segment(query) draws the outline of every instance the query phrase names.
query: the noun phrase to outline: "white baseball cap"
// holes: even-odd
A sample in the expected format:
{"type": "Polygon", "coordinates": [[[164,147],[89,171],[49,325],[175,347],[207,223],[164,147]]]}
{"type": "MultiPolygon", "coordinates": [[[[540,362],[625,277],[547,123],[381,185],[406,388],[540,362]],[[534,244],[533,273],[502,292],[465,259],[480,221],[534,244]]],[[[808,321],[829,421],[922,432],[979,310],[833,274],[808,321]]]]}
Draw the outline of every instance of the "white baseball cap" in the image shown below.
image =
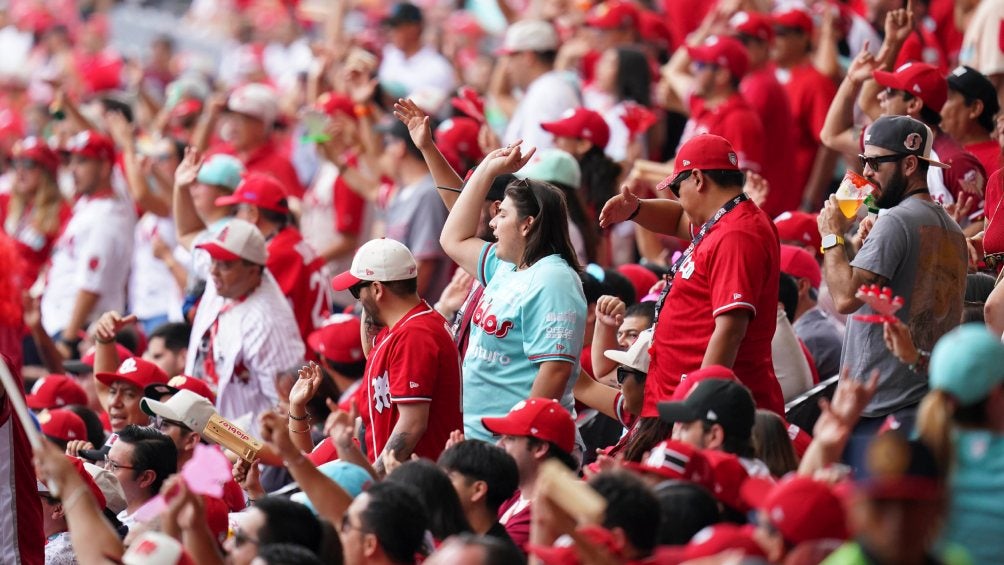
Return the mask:
{"type": "Polygon", "coordinates": [[[537,52],[556,51],[559,46],[559,38],[553,25],[547,21],[539,20],[524,20],[511,25],[506,31],[502,46],[498,49],[497,54],[505,55],[528,51],[537,52]]]}
{"type": "Polygon", "coordinates": [[[259,83],[249,83],[234,90],[229,96],[226,107],[227,111],[237,113],[259,119],[267,125],[271,125],[276,119],[279,113],[278,97],[275,91],[269,86],[259,83]]]}
{"type": "Polygon", "coordinates": [[[634,370],[644,373],[648,373],[650,364],[649,348],[650,348],[654,329],[650,328],[640,332],[637,339],[627,351],[615,350],[608,350],[604,351],[605,357],[619,364],[634,370]]]}
{"type": "Polygon", "coordinates": [[[187,565],[195,563],[185,551],[180,542],[165,534],[154,531],[148,531],[136,538],[122,557],[122,563],[126,565],[187,565]]]}
{"type": "Polygon", "coordinates": [[[268,258],[268,253],[265,240],[257,227],[246,221],[238,219],[231,219],[223,229],[210,241],[198,245],[195,247],[206,250],[213,259],[228,261],[243,259],[258,265],[265,265],[268,258]]]}
{"type": "Polygon", "coordinates": [[[190,429],[196,432],[202,432],[211,418],[216,412],[214,406],[205,397],[188,390],[180,390],[165,403],[148,398],[141,399],[141,408],[145,413],[183,424],[190,429]]]}
{"type": "Polygon", "coordinates": [[[385,282],[412,279],[417,277],[417,264],[411,252],[403,243],[390,239],[383,238],[371,240],[359,248],[354,257],[349,270],[338,275],[332,280],[332,287],[337,291],[344,291],[363,281],[374,281],[385,282]]]}

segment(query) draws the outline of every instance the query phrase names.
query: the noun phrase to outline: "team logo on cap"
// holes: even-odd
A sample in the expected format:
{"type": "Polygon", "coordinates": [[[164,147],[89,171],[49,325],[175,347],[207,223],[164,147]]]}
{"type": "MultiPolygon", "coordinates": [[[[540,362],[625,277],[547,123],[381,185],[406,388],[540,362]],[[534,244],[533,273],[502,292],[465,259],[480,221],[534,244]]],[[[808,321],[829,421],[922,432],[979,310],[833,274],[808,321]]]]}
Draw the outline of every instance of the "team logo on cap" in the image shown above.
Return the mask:
{"type": "Polygon", "coordinates": [[[904,142],[904,146],[910,151],[915,151],[919,149],[922,143],[922,136],[918,133],[914,132],[909,134],[906,138],[904,142]]]}
{"type": "Polygon", "coordinates": [[[119,367],[117,372],[120,374],[126,374],[134,372],[138,370],[138,367],[135,358],[126,359],[119,367]]]}
{"type": "Polygon", "coordinates": [[[691,165],[691,161],[684,159],[682,162],[683,166],[689,166],[691,165]]]}
{"type": "Polygon", "coordinates": [[[179,375],[174,377],[168,382],[168,386],[175,387],[179,387],[185,384],[187,377],[179,375]]]}
{"type": "Polygon", "coordinates": [[[738,161],[736,153],[732,152],[729,152],[728,157],[731,164],[735,166],[735,164],[736,166],[738,161]]]}
{"type": "Polygon", "coordinates": [[[225,226],[221,231],[218,236],[218,239],[221,243],[226,241],[229,229],[229,226],[225,226]]]}

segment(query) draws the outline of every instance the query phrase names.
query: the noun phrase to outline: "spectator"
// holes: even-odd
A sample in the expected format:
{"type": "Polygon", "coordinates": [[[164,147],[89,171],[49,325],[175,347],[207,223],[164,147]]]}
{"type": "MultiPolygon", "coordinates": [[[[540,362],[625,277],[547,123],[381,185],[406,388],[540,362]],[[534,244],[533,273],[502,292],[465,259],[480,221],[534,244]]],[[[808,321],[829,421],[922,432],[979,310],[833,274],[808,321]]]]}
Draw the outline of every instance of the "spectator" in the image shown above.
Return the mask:
{"type": "Polygon", "coordinates": [[[157,327],[148,337],[147,347],[144,353],[143,358],[156,364],[170,377],[177,376],[184,371],[188,345],[190,340],[191,328],[189,324],[181,322],[168,322],[157,327]]]}
{"type": "Polygon", "coordinates": [[[499,540],[514,547],[512,540],[504,527],[499,523],[500,507],[514,495],[519,483],[519,472],[515,461],[504,449],[479,440],[465,440],[448,447],[439,458],[438,465],[446,471],[456,490],[468,521],[474,533],[499,540]]]}
{"type": "Polygon", "coordinates": [[[461,397],[460,368],[455,346],[444,320],[417,292],[419,266],[407,247],[392,239],[376,239],[365,244],[357,251],[350,270],[336,276],[333,282],[335,290],[348,290],[361,302],[370,343],[363,344],[369,351],[364,379],[367,387],[360,403],[366,434],[365,450],[381,475],[388,459],[406,460],[413,454],[437,459],[451,431],[461,427],[460,401],[461,397]],[[382,328],[374,335],[369,334],[371,327],[382,328]]]}
{"type": "Polygon", "coordinates": [[[28,407],[35,411],[59,408],[69,405],[87,405],[87,393],[74,379],[65,375],[49,375],[36,381],[31,390],[25,399],[28,407]]]}
{"type": "Polygon", "coordinates": [[[840,367],[840,356],[843,338],[839,329],[827,313],[818,307],[817,301],[822,280],[822,274],[819,265],[814,257],[799,247],[781,244],[781,272],[794,278],[798,287],[797,303],[795,310],[793,329],[800,340],[808,350],[816,364],[817,372],[823,380],[839,373],[840,367]]]}
{"type": "Polygon", "coordinates": [[[656,545],[661,515],[658,501],[646,484],[636,477],[627,472],[606,472],[591,478],[588,483],[607,503],[602,526],[612,533],[618,550],[626,560],[642,560],[650,557],[656,545]]]}
{"type": "Polygon", "coordinates": [[[131,527],[137,522],[133,516],[144,504],[160,492],[161,486],[166,479],[177,471],[177,451],[172,440],[158,431],[134,425],[130,425],[118,430],[118,439],[113,443],[103,466],[117,477],[124,493],[127,505],[126,509],[119,514],[117,518],[124,526],[131,527]]]}
{"type": "Polygon", "coordinates": [[[769,562],[776,563],[783,562],[789,552],[797,545],[811,541],[827,539],[844,540],[848,537],[845,513],[842,501],[826,484],[807,477],[794,476],[783,480],[777,484],[761,479],[750,479],[742,486],[742,494],[746,501],[758,511],[755,538],[767,555],[769,562]]]}
{"type": "Polygon", "coordinates": [[[993,85],[996,92],[1004,82],[1004,61],[999,50],[992,49],[994,45],[999,45],[1003,31],[992,25],[1003,6],[999,0],[991,0],[969,5],[972,9],[963,11],[967,18],[963,21],[969,24],[958,26],[963,31],[964,36],[959,54],[959,62],[972,67],[985,75],[993,85]]]}
{"type": "Polygon", "coordinates": [[[633,103],[647,108],[651,103],[651,81],[652,75],[649,61],[642,51],[634,47],[623,45],[604,50],[596,63],[594,81],[583,91],[583,103],[585,107],[601,113],[609,129],[610,138],[605,148],[605,153],[616,162],[621,162],[634,158],[644,158],[648,153],[639,147],[632,151],[631,143],[641,141],[633,138],[634,133],[629,131],[623,119],[627,108],[633,103]]]}
{"type": "Polygon", "coordinates": [[[959,66],[947,76],[948,96],[941,111],[942,127],[946,133],[958,142],[964,150],[977,157],[988,175],[998,170],[1001,165],[1001,147],[992,136],[995,131],[994,117],[1000,109],[996,90],[988,78],[971,67],[959,66]]]}
{"type": "Polygon", "coordinates": [[[458,495],[445,471],[436,466],[432,461],[422,459],[415,461],[406,461],[387,475],[386,482],[412,486],[416,491],[427,513],[429,531],[436,542],[441,542],[454,535],[470,532],[471,527],[467,520],[458,495]]]}
{"type": "Polygon", "coordinates": [[[102,312],[124,309],[125,291],[131,254],[133,228],[136,220],[135,212],[125,200],[116,196],[111,183],[115,156],[112,141],[94,131],[84,131],[73,138],[70,147],[75,193],[78,197],[73,216],[57,242],[48,274],[48,282],[41,301],[42,320],[47,333],[57,338],[64,357],[77,356],[73,353],[80,340],[78,334],[102,312]]]}
{"type": "Polygon", "coordinates": [[[657,539],[659,545],[684,545],[701,530],[720,522],[720,513],[717,503],[710,493],[702,485],[681,481],[665,481],[654,487],[654,494],[659,502],[661,514],[659,533],[657,539]]]}
{"type": "Polygon", "coordinates": [[[411,96],[416,93],[432,91],[440,96],[444,96],[454,91],[457,85],[453,66],[430,45],[425,45],[422,38],[424,21],[422,10],[417,6],[408,2],[403,2],[393,7],[389,16],[383,20],[390,41],[384,48],[378,75],[382,89],[395,99],[411,96]]]}
{"type": "MultiPolygon", "coordinates": [[[[117,354],[109,344],[99,342],[95,358],[95,387],[103,408],[107,414],[109,429],[114,432],[118,432],[128,425],[146,426],[149,418],[141,411],[140,404],[146,386],[165,383],[169,380],[166,375],[158,366],[139,358],[127,358],[119,364],[117,354]]],[[[115,312],[104,314],[97,324],[96,334],[105,339],[109,329],[122,324],[122,320],[115,312]]]]}
{"type": "MultiPolygon", "coordinates": [[[[840,313],[872,314],[873,310],[855,295],[861,284],[890,287],[894,296],[902,297],[904,304],[896,315],[910,326],[919,347],[929,351],[939,337],[960,323],[967,262],[967,253],[961,229],[932,198],[926,181],[928,166],[945,167],[932,157],[933,133],[923,123],[905,116],[883,116],[869,127],[865,134],[864,174],[876,187],[878,207],[890,210],[875,225],[858,254],[850,261],[841,242],[848,221],[838,209],[835,197],[831,197],[818,217],[824,252],[823,275],[840,313]],[[925,272],[938,272],[937,280],[916,275],[925,272]],[[926,251],[935,247],[945,251],[936,254],[926,251]]],[[[865,443],[892,413],[906,431],[911,429],[917,405],[927,390],[926,382],[916,376],[925,369],[920,365],[908,366],[886,354],[879,326],[849,318],[843,346],[842,364],[850,368],[850,375],[861,380],[877,369],[880,374],[878,392],[866,407],[851,444],[850,461],[858,463],[865,443]]]]}
{"type": "Polygon", "coordinates": [[[331,379],[337,388],[339,395],[337,403],[341,409],[348,411],[353,397],[360,388],[366,362],[363,352],[363,347],[360,336],[360,319],[354,316],[345,314],[334,314],[325,321],[324,325],[308,336],[307,343],[311,350],[317,357],[325,378],[331,379]]]}
{"type": "Polygon", "coordinates": [[[234,219],[210,240],[197,245],[212,257],[210,272],[213,281],[207,285],[193,323],[185,373],[207,381],[216,391],[218,412],[226,419],[236,419],[250,413],[254,422],[261,413],[276,405],[277,397],[273,383],[275,373],[302,361],[304,349],[292,311],[273,277],[265,268],[268,255],[264,239],[258,229],[247,222],[234,219]]]}
{"type": "Polygon", "coordinates": [[[674,264],[656,307],[655,329],[642,418],[655,418],[657,402],[670,398],[680,381],[681,375],[712,364],[733,367],[753,393],[757,405],[781,413],[784,402],[768,351],[775,327],[778,298],[777,238],[765,214],[742,193],[743,177],[738,156],[726,139],[713,134],[695,136],[677,152],[674,177],[667,184],[680,201],[660,199],[642,200],[626,191],[610,200],[601,214],[601,227],[630,219],[642,226],[669,235],[688,233],[691,227],[702,226],[687,250],[674,264]],[[729,237],[725,234],[743,232],[743,237],[729,237]],[[671,313],[661,320],[662,312],[671,313]]]}
{"type": "Polygon", "coordinates": [[[502,137],[503,143],[510,144],[521,140],[528,147],[547,149],[553,145],[551,136],[541,127],[542,123],[557,120],[567,111],[580,105],[579,95],[571,81],[553,68],[559,44],[559,37],[552,24],[548,21],[527,19],[508,26],[500,51],[506,87],[499,87],[492,93],[510,107],[508,122],[502,137]],[[522,89],[523,95],[516,101],[511,90],[522,89]]]}
{"type": "Polygon", "coordinates": [[[78,440],[86,441],[88,438],[84,421],[74,413],[63,409],[54,409],[41,411],[37,416],[41,432],[53,443],[65,450],[69,441],[78,440]]]}
{"type": "Polygon", "coordinates": [[[346,565],[381,562],[407,564],[416,563],[417,556],[424,552],[423,546],[427,524],[427,514],[417,495],[411,487],[391,482],[382,482],[374,485],[368,490],[354,499],[345,516],[340,530],[346,565]]]}
{"type": "Polygon", "coordinates": [[[229,563],[236,565],[250,565],[261,548],[273,544],[291,544],[303,547],[316,554],[320,547],[322,530],[320,523],[310,510],[303,505],[278,496],[269,496],[258,500],[254,506],[238,520],[238,525],[224,545],[229,563]]]}
{"type": "Polygon", "coordinates": [[[568,234],[568,212],[559,191],[548,185],[526,180],[510,183],[496,217],[490,222],[498,243],[487,243],[477,237],[477,214],[495,176],[520,169],[533,153],[523,156],[518,146],[509,146],[491,152],[476,170],[451,211],[441,236],[444,249],[464,269],[486,287],[472,321],[479,329],[473,330],[465,359],[464,430],[469,439],[489,439],[481,418],[501,415],[512,405],[529,397],[560,399],[566,410],[572,411],[573,376],[578,374],[587,307],[577,272],[579,267],[568,234]]]}
{"type": "Polygon", "coordinates": [[[510,543],[506,543],[493,537],[484,535],[461,534],[452,537],[442,544],[434,554],[423,562],[428,565],[447,565],[455,563],[481,563],[485,565],[520,565],[526,562],[525,556],[510,543]]]}
{"type": "Polygon", "coordinates": [[[788,427],[783,419],[775,413],[758,408],[755,415],[754,425],[752,429],[752,440],[756,457],[767,465],[771,475],[775,477],[782,477],[798,469],[798,457],[793,446],[788,427]]]}
{"type": "Polygon", "coordinates": [[[650,365],[649,349],[652,335],[651,330],[644,330],[627,351],[615,350],[602,351],[605,357],[617,365],[615,371],[616,382],[620,390],[600,383],[588,375],[580,375],[574,391],[576,400],[619,422],[624,428],[631,429],[637,421],[643,406],[645,383],[650,365]]]}

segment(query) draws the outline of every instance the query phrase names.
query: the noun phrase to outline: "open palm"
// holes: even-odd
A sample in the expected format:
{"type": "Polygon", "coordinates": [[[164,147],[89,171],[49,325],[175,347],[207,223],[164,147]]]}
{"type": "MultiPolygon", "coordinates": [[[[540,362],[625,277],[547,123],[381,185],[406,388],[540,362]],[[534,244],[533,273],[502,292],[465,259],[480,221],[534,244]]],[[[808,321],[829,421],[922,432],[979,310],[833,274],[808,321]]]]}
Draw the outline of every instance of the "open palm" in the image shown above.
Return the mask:
{"type": "Polygon", "coordinates": [[[394,106],[394,116],[406,125],[413,142],[419,148],[426,148],[432,145],[432,134],[429,116],[410,99],[399,99],[394,106]]]}

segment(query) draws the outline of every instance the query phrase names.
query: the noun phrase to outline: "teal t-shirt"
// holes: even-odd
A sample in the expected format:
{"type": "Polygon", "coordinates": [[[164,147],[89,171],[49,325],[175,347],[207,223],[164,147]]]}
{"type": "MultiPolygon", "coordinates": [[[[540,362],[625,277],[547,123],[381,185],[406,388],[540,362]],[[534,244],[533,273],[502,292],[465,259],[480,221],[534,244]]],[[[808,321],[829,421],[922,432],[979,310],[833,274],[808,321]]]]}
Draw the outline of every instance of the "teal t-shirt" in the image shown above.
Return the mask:
{"type": "Polygon", "coordinates": [[[956,461],[950,480],[950,494],[948,518],[942,533],[942,542],[949,542],[966,547],[976,565],[1000,564],[1004,558],[1004,436],[984,430],[957,430],[955,436],[956,461]]]}
{"type": "Polygon", "coordinates": [[[574,364],[561,404],[574,415],[572,391],[578,375],[585,329],[586,303],[579,275],[558,254],[545,257],[520,272],[514,264],[497,259],[495,245],[486,243],[479,258],[476,277],[486,288],[473,316],[468,349],[463,364],[463,405],[465,434],[468,439],[493,440],[492,434],[483,427],[480,418],[504,416],[516,403],[528,399],[540,362],[561,361],[574,364]]]}

